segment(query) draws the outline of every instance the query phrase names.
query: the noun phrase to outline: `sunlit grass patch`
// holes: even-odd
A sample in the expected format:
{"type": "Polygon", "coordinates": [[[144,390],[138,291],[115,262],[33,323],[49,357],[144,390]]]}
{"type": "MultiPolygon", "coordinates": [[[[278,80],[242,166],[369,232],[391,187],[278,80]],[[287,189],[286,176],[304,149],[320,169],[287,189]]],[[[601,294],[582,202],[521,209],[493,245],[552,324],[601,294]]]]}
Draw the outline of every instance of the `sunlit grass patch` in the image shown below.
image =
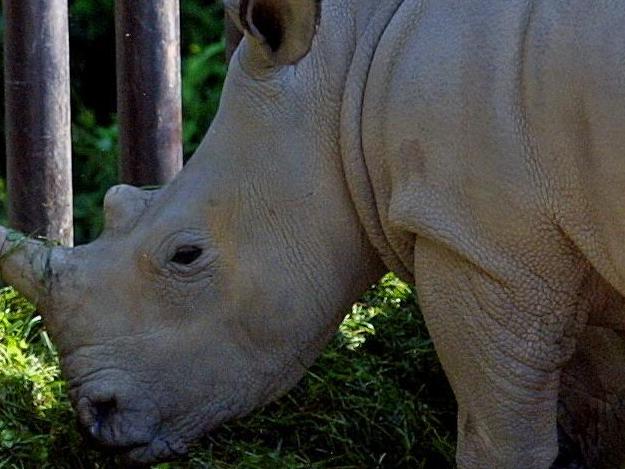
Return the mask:
{"type": "Polygon", "coordinates": [[[60,377],[60,371],[55,350],[41,325],[41,319],[30,304],[10,288],[0,289],[0,468],[11,468],[84,467],[90,458],[80,447],[80,441],[73,424],[74,418],[67,399],[64,384],[60,377]]]}

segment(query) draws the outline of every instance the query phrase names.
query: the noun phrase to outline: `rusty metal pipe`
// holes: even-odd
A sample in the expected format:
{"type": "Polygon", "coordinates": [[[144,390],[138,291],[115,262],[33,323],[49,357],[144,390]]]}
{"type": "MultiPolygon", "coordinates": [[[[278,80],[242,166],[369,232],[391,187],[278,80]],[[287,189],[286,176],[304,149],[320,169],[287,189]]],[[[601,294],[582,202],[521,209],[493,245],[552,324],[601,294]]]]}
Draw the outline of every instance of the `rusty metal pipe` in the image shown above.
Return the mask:
{"type": "Polygon", "coordinates": [[[70,245],[73,240],[70,101],[68,13],[67,0],[4,0],[5,37],[4,42],[5,63],[6,135],[9,218],[11,226],[23,232],[44,237],[70,245]]]}
{"type": "Polygon", "coordinates": [[[120,174],[122,183],[140,186],[160,185],[170,181],[182,167],[182,131],[180,45],[180,17],[178,0],[116,0],[117,83],[118,97],[118,113],[120,129],[120,174]]]}

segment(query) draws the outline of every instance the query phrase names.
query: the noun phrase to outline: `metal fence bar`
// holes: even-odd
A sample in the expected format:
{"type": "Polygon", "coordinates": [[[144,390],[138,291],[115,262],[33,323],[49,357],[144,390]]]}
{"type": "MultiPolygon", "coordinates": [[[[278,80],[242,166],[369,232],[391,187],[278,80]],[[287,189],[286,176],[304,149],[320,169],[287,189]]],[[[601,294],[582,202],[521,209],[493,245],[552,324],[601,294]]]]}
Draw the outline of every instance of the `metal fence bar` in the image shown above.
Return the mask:
{"type": "Polygon", "coordinates": [[[182,166],[182,134],[180,48],[180,16],[178,0],[116,0],[117,81],[118,95],[118,111],[120,130],[120,175],[122,182],[139,186],[164,184],[172,179],[182,166]]]}
{"type": "Polygon", "coordinates": [[[68,15],[68,0],[3,0],[3,9],[5,24],[4,50],[5,56],[5,76],[7,171],[9,206],[9,223],[15,228],[30,234],[38,235],[70,245],[73,240],[71,154],[71,137],[68,15]]]}

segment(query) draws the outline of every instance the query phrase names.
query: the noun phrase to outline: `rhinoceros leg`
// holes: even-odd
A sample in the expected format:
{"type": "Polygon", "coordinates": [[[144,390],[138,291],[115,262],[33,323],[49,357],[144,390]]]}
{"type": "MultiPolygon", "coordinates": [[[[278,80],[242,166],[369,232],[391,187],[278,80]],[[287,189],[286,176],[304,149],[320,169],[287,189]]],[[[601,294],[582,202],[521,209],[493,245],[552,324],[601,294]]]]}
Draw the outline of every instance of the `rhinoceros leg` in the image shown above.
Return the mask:
{"type": "Polygon", "coordinates": [[[621,333],[606,328],[588,326],[580,338],[575,354],[562,373],[559,409],[559,422],[564,432],[579,448],[588,467],[595,469],[621,468],[625,467],[625,340],[621,333]]]}
{"type": "Polygon", "coordinates": [[[578,278],[567,279],[556,286],[547,284],[538,276],[511,268],[508,275],[500,276],[467,260],[435,243],[417,242],[415,253],[415,276],[419,300],[443,366],[454,390],[459,405],[457,462],[459,468],[546,469],[552,465],[558,453],[556,421],[558,391],[561,367],[570,357],[574,348],[574,338],[585,316],[575,311],[576,292],[567,290],[580,282],[578,278]]]}

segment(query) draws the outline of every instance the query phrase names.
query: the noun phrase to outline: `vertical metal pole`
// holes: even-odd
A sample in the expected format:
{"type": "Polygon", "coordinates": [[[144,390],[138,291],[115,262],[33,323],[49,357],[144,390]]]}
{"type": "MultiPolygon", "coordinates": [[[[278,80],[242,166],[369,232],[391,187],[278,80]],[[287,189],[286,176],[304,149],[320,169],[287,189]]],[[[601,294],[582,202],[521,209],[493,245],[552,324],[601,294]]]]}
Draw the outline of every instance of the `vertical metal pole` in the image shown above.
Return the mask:
{"type": "Polygon", "coordinates": [[[121,153],[120,172],[122,182],[139,186],[164,184],[172,179],[182,166],[182,129],[180,51],[180,17],[178,0],[116,0],[117,79],[121,153]]]}
{"type": "Polygon", "coordinates": [[[7,168],[10,225],[29,234],[39,235],[70,245],[73,240],[71,159],[71,132],[69,66],[68,0],[3,0],[5,26],[4,50],[5,56],[5,76],[7,168]]]}
{"type": "Polygon", "coordinates": [[[230,17],[228,13],[225,14],[224,24],[225,46],[226,64],[230,64],[229,63],[232,56],[243,36],[232,19],[230,17]]]}

